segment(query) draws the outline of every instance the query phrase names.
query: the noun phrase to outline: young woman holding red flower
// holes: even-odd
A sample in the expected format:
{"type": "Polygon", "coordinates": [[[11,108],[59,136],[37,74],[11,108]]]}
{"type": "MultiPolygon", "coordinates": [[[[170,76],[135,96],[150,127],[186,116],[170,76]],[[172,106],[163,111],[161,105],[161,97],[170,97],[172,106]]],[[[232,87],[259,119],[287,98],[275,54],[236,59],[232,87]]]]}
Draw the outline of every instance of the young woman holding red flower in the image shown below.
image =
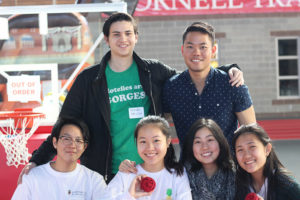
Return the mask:
{"type": "Polygon", "coordinates": [[[120,199],[124,200],[129,199],[143,199],[156,200],[161,199],[184,200],[192,200],[191,192],[187,175],[182,165],[176,162],[175,153],[172,145],[169,125],[166,120],[158,116],[147,116],[138,122],[134,135],[137,146],[138,153],[144,162],[136,166],[136,173],[125,173],[119,171],[109,184],[106,191],[111,195],[111,199],[120,199]],[[147,177],[145,183],[143,183],[143,178],[147,177]]]}
{"type": "Polygon", "coordinates": [[[259,126],[255,124],[255,125],[242,126],[235,132],[233,140],[233,145],[236,158],[237,169],[236,174],[236,193],[235,200],[242,200],[252,192],[256,193],[260,196],[258,200],[296,200],[300,199],[300,186],[290,175],[279,160],[272,147],[271,141],[267,133],[259,126]]]}

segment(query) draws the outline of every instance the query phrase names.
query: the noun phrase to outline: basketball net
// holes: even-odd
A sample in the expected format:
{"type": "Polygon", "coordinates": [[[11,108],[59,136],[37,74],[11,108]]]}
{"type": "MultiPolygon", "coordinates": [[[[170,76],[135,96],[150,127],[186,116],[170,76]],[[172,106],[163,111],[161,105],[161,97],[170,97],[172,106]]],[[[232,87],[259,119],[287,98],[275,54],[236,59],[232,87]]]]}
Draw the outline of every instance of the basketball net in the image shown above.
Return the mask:
{"type": "Polygon", "coordinates": [[[0,126],[0,141],[4,148],[6,153],[7,163],[8,167],[13,165],[17,168],[19,165],[23,165],[27,164],[31,155],[28,151],[28,149],[26,146],[28,140],[33,134],[39,126],[42,115],[32,116],[23,116],[20,118],[16,117],[12,117],[7,119],[9,125],[4,127],[0,126]]]}

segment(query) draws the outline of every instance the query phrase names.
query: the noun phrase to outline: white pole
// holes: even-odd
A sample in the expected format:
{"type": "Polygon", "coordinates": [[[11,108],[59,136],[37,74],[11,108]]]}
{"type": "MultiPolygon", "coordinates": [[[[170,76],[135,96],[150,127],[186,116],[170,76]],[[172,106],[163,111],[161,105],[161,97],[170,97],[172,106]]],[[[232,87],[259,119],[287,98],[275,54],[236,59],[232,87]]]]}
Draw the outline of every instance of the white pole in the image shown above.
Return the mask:
{"type": "Polygon", "coordinates": [[[39,13],[39,31],[41,35],[47,35],[48,33],[48,17],[47,13],[43,11],[44,12],[39,13]]]}
{"type": "Polygon", "coordinates": [[[0,15],[26,14],[38,14],[43,11],[49,14],[50,13],[66,13],[81,12],[79,13],[86,12],[90,12],[88,13],[95,12],[97,13],[102,12],[112,12],[110,11],[126,12],[127,10],[127,3],[125,2],[119,2],[117,3],[102,3],[80,4],[70,4],[48,5],[42,5],[20,6],[0,6],[0,15]]]}
{"type": "Polygon", "coordinates": [[[59,94],[60,97],[64,92],[66,89],[70,84],[80,70],[81,68],[90,56],[94,51],[96,48],[100,43],[104,36],[103,33],[101,33],[93,45],[77,67],[68,79],[64,86],[62,88],[59,94]]]}
{"type": "Polygon", "coordinates": [[[0,71],[0,74],[7,79],[9,78],[9,76],[6,72],[2,71],[0,71]]]}

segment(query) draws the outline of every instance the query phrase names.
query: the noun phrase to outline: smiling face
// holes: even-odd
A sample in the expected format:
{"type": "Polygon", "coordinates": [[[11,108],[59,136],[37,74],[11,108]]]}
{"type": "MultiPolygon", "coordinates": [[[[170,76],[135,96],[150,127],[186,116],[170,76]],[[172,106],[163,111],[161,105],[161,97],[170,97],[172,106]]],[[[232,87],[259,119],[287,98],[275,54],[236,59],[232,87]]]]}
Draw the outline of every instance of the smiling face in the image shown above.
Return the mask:
{"type": "Polygon", "coordinates": [[[134,32],[134,28],[132,23],[127,21],[117,21],[112,24],[109,30],[109,35],[107,38],[105,35],[105,40],[109,46],[110,47],[112,56],[121,57],[128,57],[132,56],[135,45],[137,42],[138,37],[134,32]]]}
{"type": "Polygon", "coordinates": [[[261,177],[262,176],[264,167],[267,157],[271,151],[272,147],[272,146],[269,142],[265,147],[263,144],[254,134],[250,133],[246,133],[244,134],[239,136],[236,141],[235,145],[236,157],[239,164],[244,170],[253,175],[257,175],[258,173],[261,177]]]}
{"type": "Polygon", "coordinates": [[[172,138],[166,138],[166,137],[158,127],[152,124],[148,124],[140,128],[138,132],[137,141],[137,146],[138,152],[140,156],[144,161],[142,165],[144,169],[151,172],[158,171],[159,171],[164,168],[164,158],[166,154],[168,146],[170,145],[171,139],[172,138]]]}
{"type": "Polygon", "coordinates": [[[63,126],[60,132],[60,133],[58,141],[54,136],[53,141],[54,148],[57,150],[57,161],[55,162],[58,162],[66,164],[72,164],[76,163],[84,151],[87,145],[84,142],[82,134],[80,129],[77,126],[68,124],[63,126]]]}
{"type": "Polygon", "coordinates": [[[194,157],[201,163],[204,168],[211,166],[211,165],[216,166],[216,159],[218,158],[220,150],[219,145],[219,144],[211,132],[208,128],[205,127],[198,130],[195,135],[193,143],[193,149],[194,157]]]}
{"type": "Polygon", "coordinates": [[[190,73],[205,72],[209,73],[211,59],[215,53],[216,51],[216,46],[213,46],[211,41],[208,35],[200,32],[189,32],[186,36],[186,38],[181,48],[183,58],[190,72],[190,73]]]}

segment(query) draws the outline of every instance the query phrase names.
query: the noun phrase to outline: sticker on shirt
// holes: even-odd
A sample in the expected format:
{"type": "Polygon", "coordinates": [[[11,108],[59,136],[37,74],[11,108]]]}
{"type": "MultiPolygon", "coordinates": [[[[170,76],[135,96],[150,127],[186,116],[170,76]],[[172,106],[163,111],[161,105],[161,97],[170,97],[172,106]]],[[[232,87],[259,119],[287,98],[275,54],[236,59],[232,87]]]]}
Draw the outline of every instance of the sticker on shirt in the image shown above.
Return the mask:
{"type": "Polygon", "coordinates": [[[69,200],[84,200],[85,198],[85,192],[81,191],[71,191],[69,190],[68,192],[69,196],[69,200]]]}
{"type": "Polygon", "coordinates": [[[143,118],[144,116],[144,107],[135,107],[133,108],[129,108],[129,117],[130,119],[143,118]]]}

